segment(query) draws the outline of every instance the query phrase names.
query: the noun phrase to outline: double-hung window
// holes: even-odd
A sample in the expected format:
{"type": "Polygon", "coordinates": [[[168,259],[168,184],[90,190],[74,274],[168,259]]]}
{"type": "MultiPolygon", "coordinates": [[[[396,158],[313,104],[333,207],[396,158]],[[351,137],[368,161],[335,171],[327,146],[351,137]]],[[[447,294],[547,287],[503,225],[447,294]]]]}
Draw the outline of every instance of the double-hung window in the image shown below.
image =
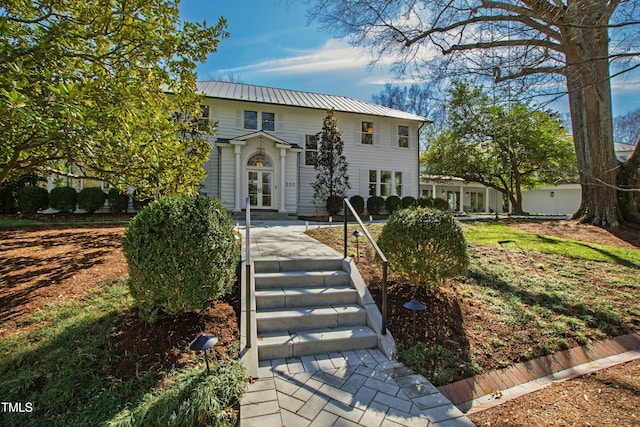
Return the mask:
{"type": "Polygon", "coordinates": [[[201,115],[199,119],[198,120],[198,130],[202,131],[206,131],[209,129],[210,117],[210,107],[207,105],[200,105],[201,115]]]}
{"type": "Polygon", "coordinates": [[[266,112],[262,112],[262,130],[265,131],[274,131],[275,129],[275,113],[266,112]]]}
{"type": "Polygon", "coordinates": [[[379,196],[386,197],[394,195],[402,197],[402,172],[398,171],[372,170],[369,170],[369,179],[368,188],[369,196],[379,196]]]}
{"type": "Polygon", "coordinates": [[[364,144],[368,145],[372,145],[374,140],[374,127],[372,122],[365,121],[361,121],[361,143],[364,144]]]}
{"type": "Polygon", "coordinates": [[[408,148],[409,146],[409,127],[407,126],[398,126],[398,147],[404,148],[408,148]]]}
{"type": "Polygon", "coordinates": [[[305,165],[315,166],[316,164],[318,154],[317,135],[305,135],[305,165]]]}
{"type": "Polygon", "coordinates": [[[244,113],[244,128],[247,129],[257,129],[258,127],[258,115],[257,111],[253,111],[245,110],[244,113]]]}

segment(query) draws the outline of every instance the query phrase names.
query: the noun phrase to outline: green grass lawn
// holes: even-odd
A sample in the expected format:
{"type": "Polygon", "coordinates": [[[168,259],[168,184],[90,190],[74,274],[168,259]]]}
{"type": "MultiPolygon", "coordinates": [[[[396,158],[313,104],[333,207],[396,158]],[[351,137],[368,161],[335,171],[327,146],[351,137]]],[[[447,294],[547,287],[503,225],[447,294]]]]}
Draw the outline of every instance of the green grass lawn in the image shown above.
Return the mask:
{"type": "Polygon", "coordinates": [[[111,375],[111,335],[117,332],[116,326],[122,312],[133,304],[123,278],[110,283],[104,283],[92,289],[79,301],[65,301],[37,311],[20,323],[28,329],[4,337],[0,341],[0,394],[3,402],[31,403],[32,411],[28,413],[0,413],[0,425],[5,426],[139,426],[197,425],[232,426],[235,421],[230,407],[238,402],[240,395],[245,389],[244,368],[238,360],[220,361],[212,366],[212,375],[207,375],[202,363],[169,372],[141,372],[134,378],[116,378],[111,375]]]}
{"type": "MultiPolygon", "coordinates": [[[[448,287],[454,290],[459,308],[464,315],[463,325],[464,336],[460,341],[436,343],[433,357],[437,362],[421,360],[428,351],[398,346],[402,361],[432,380],[460,348],[467,348],[466,354],[460,354],[458,361],[462,368],[448,375],[448,382],[463,378],[469,374],[503,367],[572,347],[583,345],[596,340],[640,330],[640,250],[601,245],[534,234],[509,227],[501,223],[476,222],[462,224],[469,245],[470,263],[467,275],[450,281],[448,287]],[[420,364],[433,366],[430,371],[421,371],[420,364]]],[[[312,236],[342,252],[342,227],[330,228],[311,229],[312,236]]],[[[374,236],[378,236],[384,225],[372,223],[370,230],[374,236]]],[[[361,239],[360,250],[370,256],[371,251],[361,239]]],[[[355,246],[350,238],[350,253],[355,253],[355,246]]],[[[393,277],[393,265],[390,269],[393,277]]]]}

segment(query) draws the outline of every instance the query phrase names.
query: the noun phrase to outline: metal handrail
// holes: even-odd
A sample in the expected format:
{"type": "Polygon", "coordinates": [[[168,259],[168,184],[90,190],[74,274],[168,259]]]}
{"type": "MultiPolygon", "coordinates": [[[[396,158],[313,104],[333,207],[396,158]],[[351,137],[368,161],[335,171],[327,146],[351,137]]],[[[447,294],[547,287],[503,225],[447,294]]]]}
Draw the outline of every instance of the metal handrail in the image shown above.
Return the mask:
{"type": "Polygon", "coordinates": [[[250,207],[250,201],[247,196],[246,202],[245,235],[245,249],[246,259],[245,257],[246,273],[245,277],[246,283],[245,291],[246,305],[246,334],[247,340],[246,345],[247,349],[252,347],[252,321],[251,317],[252,307],[252,303],[251,299],[252,295],[251,289],[252,287],[251,264],[250,233],[251,226],[250,207]]]}
{"type": "Polygon", "coordinates": [[[382,263],[382,267],[383,271],[382,276],[382,309],[381,307],[382,315],[382,334],[386,336],[387,328],[386,329],[387,321],[387,283],[388,261],[357,213],[347,198],[343,198],[344,225],[344,250],[343,257],[347,258],[347,230],[348,224],[347,220],[348,214],[347,207],[353,215],[376,252],[382,263]]]}

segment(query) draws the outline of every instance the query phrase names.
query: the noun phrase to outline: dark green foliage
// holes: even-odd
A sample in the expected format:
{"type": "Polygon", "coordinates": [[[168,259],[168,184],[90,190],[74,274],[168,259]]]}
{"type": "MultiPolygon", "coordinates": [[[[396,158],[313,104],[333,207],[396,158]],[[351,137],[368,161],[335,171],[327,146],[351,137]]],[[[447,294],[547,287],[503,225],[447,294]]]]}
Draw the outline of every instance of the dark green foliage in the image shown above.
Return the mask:
{"type": "Polygon", "coordinates": [[[365,205],[364,198],[361,196],[357,195],[350,197],[349,201],[358,215],[362,215],[364,212],[365,205]]]}
{"type": "Polygon", "coordinates": [[[392,213],[402,208],[402,201],[399,196],[391,195],[393,196],[388,196],[385,201],[385,206],[386,210],[390,213],[392,213]]]}
{"type": "Polygon", "coordinates": [[[6,186],[2,186],[0,189],[0,214],[15,214],[17,211],[17,200],[14,191],[10,188],[6,186]]]}
{"type": "Polygon", "coordinates": [[[402,198],[402,206],[403,208],[407,208],[412,207],[416,205],[417,201],[414,197],[410,196],[406,196],[402,198]]]}
{"type": "Polygon", "coordinates": [[[387,257],[394,271],[398,273],[415,286],[431,288],[441,285],[445,279],[465,272],[469,262],[466,239],[458,222],[454,217],[439,210],[428,208],[401,209],[390,216],[382,231],[378,240],[378,244],[387,257]]]}
{"type": "MultiPolygon", "coordinates": [[[[335,211],[335,202],[330,200],[332,196],[345,197],[347,191],[350,187],[348,172],[348,166],[346,158],[343,154],[344,143],[341,136],[334,110],[330,109],[323,120],[323,126],[321,132],[317,133],[316,137],[318,145],[318,153],[314,167],[316,172],[316,181],[312,183],[314,203],[320,203],[324,201],[330,216],[334,215],[340,211],[335,211]]],[[[340,210],[342,206],[342,202],[340,202],[340,210]]]]}
{"type": "Polygon", "coordinates": [[[110,211],[113,213],[126,213],[128,208],[129,198],[128,194],[122,193],[115,188],[111,188],[108,194],[108,200],[110,211]]]}
{"type": "Polygon", "coordinates": [[[340,196],[336,195],[332,195],[327,198],[326,204],[326,208],[329,215],[336,215],[342,210],[343,206],[343,198],[340,196]]]}
{"type": "Polygon", "coordinates": [[[90,187],[82,189],[78,194],[77,199],[79,208],[89,213],[92,213],[104,206],[106,195],[101,188],[95,187],[90,187]]]}
{"type": "Polygon", "coordinates": [[[462,364],[459,358],[460,356],[450,349],[442,345],[427,345],[422,342],[413,342],[398,349],[398,356],[401,361],[429,380],[435,386],[445,385],[463,378],[479,374],[482,370],[479,365],[469,360],[462,364]]]}
{"type": "Polygon", "coordinates": [[[76,205],[77,201],[77,191],[72,187],[67,186],[63,187],[57,187],[52,189],[49,194],[49,206],[62,212],[69,212],[75,210],[76,205]]]}
{"type": "Polygon", "coordinates": [[[449,210],[451,208],[447,200],[442,198],[436,198],[434,199],[433,200],[433,207],[440,210],[445,211],[449,210]]]}
{"type": "Polygon", "coordinates": [[[420,197],[417,201],[417,205],[420,207],[433,207],[433,198],[429,197],[420,197]]]}
{"type": "Polygon", "coordinates": [[[159,311],[171,314],[205,308],[209,301],[220,297],[229,292],[234,282],[239,253],[235,241],[232,221],[227,211],[218,199],[177,197],[163,197],[151,203],[132,220],[122,242],[122,246],[129,268],[129,287],[144,320],[152,322],[159,311]]]}
{"type": "Polygon", "coordinates": [[[367,212],[371,215],[376,215],[380,213],[383,209],[385,205],[385,199],[379,196],[372,196],[367,199],[367,212]]]}
{"type": "Polygon", "coordinates": [[[26,186],[19,191],[18,196],[18,203],[20,212],[24,214],[32,214],[37,213],[38,210],[43,210],[48,208],[48,202],[49,196],[47,190],[38,186],[26,186]]]}

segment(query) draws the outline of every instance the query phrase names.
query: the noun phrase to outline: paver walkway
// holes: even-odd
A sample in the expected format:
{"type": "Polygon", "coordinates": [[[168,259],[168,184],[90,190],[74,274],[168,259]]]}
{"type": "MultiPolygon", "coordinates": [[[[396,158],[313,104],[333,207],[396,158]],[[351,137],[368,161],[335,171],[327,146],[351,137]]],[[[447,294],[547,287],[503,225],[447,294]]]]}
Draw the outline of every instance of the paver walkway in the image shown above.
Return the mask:
{"type": "Polygon", "coordinates": [[[378,350],[359,350],[349,352],[265,361],[259,369],[259,377],[250,387],[240,403],[241,427],[356,426],[370,427],[377,426],[414,426],[418,427],[435,426],[474,426],[471,422],[429,382],[398,362],[390,361],[378,350]]]}

